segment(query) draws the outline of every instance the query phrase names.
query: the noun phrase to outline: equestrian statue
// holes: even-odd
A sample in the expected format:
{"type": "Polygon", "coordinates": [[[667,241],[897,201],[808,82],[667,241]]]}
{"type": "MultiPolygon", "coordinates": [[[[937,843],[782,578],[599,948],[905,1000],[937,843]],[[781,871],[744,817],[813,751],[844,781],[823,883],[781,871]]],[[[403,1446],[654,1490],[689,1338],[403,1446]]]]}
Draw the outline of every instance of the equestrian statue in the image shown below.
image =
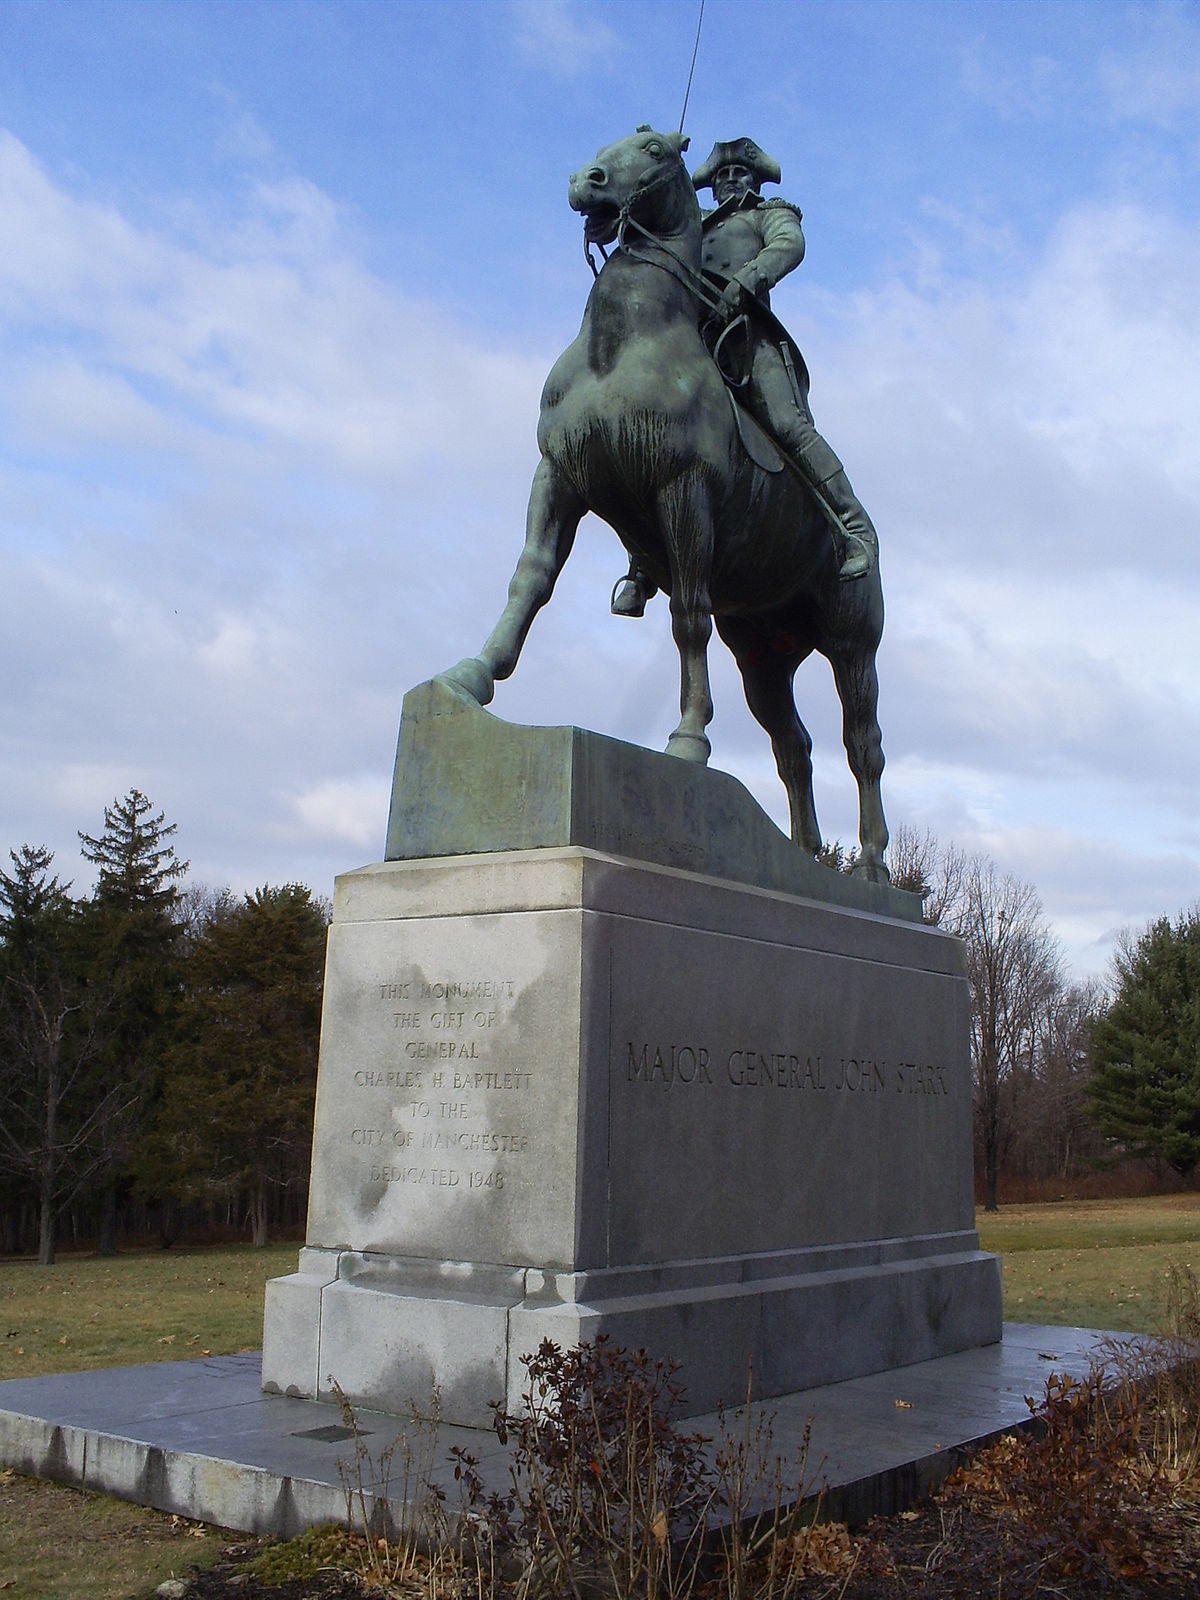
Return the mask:
{"type": "Polygon", "coordinates": [[[760,198],[762,181],[779,182],[779,166],[749,139],[720,144],[692,179],[683,164],[688,139],[645,128],[601,150],[593,163],[570,177],[568,202],[584,219],[585,250],[604,253],[578,335],[554,366],[543,389],[538,435],[541,458],[531,489],[525,540],[503,613],[479,653],[439,676],[483,706],[514,669],[533,618],[550,597],[584,514],[591,510],[615,530],[629,557],[629,572],[612,601],[615,613],[637,617],[658,588],[669,596],[672,632],[681,660],[680,721],[667,743],[668,754],[707,763],[712,712],[706,652],[714,623],[738,663],[750,710],[768,734],[789,802],[792,839],[811,855],[822,849],[812,789],[811,739],[796,711],[792,683],[798,664],[816,650],[830,662],[842,708],[845,748],[859,791],[859,873],[886,882],[887,830],[879,788],[883,766],[875,659],[884,624],[876,535],[836,456],[812,424],[804,359],[769,309],[768,291],[804,254],[800,215],[788,202],[760,198]],[[703,217],[696,189],[712,186],[717,208],[703,217]]]}

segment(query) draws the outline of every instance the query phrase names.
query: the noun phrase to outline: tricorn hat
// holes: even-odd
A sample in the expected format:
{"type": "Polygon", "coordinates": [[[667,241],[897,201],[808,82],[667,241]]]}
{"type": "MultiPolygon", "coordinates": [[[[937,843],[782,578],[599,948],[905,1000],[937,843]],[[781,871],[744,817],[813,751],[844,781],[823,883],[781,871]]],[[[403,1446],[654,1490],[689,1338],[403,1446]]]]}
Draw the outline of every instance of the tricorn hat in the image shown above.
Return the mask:
{"type": "Polygon", "coordinates": [[[781,171],[778,163],[749,138],[744,137],[732,141],[716,143],[708,158],[693,174],[693,185],[698,190],[711,187],[717,172],[723,167],[736,164],[746,167],[754,176],[757,183],[780,183],[781,171]]]}

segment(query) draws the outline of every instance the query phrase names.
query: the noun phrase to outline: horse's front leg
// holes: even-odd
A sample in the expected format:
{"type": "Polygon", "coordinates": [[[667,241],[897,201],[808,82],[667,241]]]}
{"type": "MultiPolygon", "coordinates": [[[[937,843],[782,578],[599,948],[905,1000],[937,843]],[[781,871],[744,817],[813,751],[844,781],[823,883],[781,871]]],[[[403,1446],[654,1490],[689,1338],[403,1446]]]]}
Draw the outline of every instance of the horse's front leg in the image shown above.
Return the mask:
{"type": "Polygon", "coordinates": [[[712,631],[710,586],[713,542],[713,519],[710,495],[695,473],[677,479],[657,494],[659,516],[666,543],[672,578],[671,603],[672,632],[681,661],[680,722],[668,740],[666,753],[704,764],[712,751],[705,730],[713,715],[706,651],[712,631]]]}
{"type": "Polygon", "coordinates": [[[572,549],[578,525],[586,509],[585,503],[550,459],[543,457],[535,474],[528,508],[525,544],[510,583],[507,604],[478,656],[465,659],[439,677],[468,692],[480,705],[486,705],[493,696],[495,680],[505,679],[513,672],[535,614],[548,602],[556,581],[572,549]]]}

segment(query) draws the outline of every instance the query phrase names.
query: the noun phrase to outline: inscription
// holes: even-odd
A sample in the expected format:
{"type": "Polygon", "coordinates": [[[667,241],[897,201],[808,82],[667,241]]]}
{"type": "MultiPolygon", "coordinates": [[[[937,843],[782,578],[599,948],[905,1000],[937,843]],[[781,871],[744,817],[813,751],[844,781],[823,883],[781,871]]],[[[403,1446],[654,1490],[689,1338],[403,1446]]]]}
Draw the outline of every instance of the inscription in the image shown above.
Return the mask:
{"type": "Polygon", "coordinates": [[[389,1088],[419,1090],[423,1087],[421,1069],[409,1069],[404,1071],[360,1069],[353,1074],[355,1084],[360,1087],[373,1088],[389,1088]]]}
{"type": "Polygon", "coordinates": [[[390,1118],[401,1127],[379,1126],[379,1110],[360,1117],[363,1126],[350,1128],[345,1136],[353,1148],[368,1159],[371,1182],[402,1186],[472,1190],[491,1195],[504,1190],[509,1163],[521,1163],[531,1152],[531,1135],[520,1127],[522,1103],[534,1086],[534,1069],[488,1061],[498,1044],[500,1028],[518,994],[516,981],[500,976],[467,976],[432,979],[402,972],[380,976],[368,993],[389,1041],[382,1051],[400,1057],[395,1065],[354,1070],[353,1083],[361,1090],[373,1092],[372,1107],[390,1100],[390,1118]],[[388,1158],[401,1151],[411,1160],[398,1162],[388,1158]],[[442,1165],[418,1164],[432,1156],[442,1165]]]}
{"type": "Polygon", "coordinates": [[[411,1059],[433,1059],[440,1060],[463,1059],[478,1059],[475,1040],[465,1041],[446,1039],[429,1040],[425,1039],[408,1040],[404,1047],[405,1055],[411,1059]]]}
{"type": "Polygon", "coordinates": [[[456,1168],[430,1168],[372,1163],[370,1173],[371,1182],[406,1185],[418,1187],[453,1188],[463,1186],[472,1189],[504,1190],[504,1173],[498,1169],[486,1172],[468,1168],[465,1174],[456,1168]]]}
{"type": "Polygon", "coordinates": [[[715,1069],[720,1079],[736,1089],[770,1089],[811,1093],[946,1096],[952,1094],[944,1066],[876,1057],[840,1056],[834,1061],[819,1054],[741,1047],[714,1052],[707,1045],[626,1041],[626,1081],[671,1090],[677,1086],[713,1085],[715,1069]]]}
{"type": "Polygon", "coordinates": [[[429,1129],[422,1133],[421,1148],[438,1151],[454,1149],[474,1153],[492,1153],[525,1154],[529,1151],[529,1135],[502,1132],[429,1129]]]}
{"type": "Polygon", "coordinates": [[[709,1051],[704,1047],[670,1044],[665,1051],[661,1045],[654,1045],[652,1057],[649,1043],[643,1043],[639,1054],[635,1055],[634,1045],[631,1041],[628,1046],[628,1067],[630,1080],[640,1079],[646,1082],[660,1081],[668,1088],[673,1082],[691,1083],[699,1081],[712,1083],[709,1067],[709,1051]]]}

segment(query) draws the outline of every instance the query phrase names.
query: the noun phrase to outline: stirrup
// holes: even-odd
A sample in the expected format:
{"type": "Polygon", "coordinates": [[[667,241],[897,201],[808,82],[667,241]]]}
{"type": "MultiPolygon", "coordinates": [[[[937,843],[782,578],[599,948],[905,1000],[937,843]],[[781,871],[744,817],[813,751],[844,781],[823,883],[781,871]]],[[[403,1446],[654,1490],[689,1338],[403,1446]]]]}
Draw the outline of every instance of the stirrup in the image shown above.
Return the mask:
{"type": "Polygon", "coordinates": [[[612,615],[639,618],[644,616],[646,602],[648,597],[643,586],[636,576],[627,575],[614,583],[610,598],[610,611],[612,615]],[[625,601],[626,590],[630,591],[629,601],[625,601]]]}
{"type": "Polygon", "coordinates": [[[876,565],[876,557],[869,544],[858,535],[843,534],[845,548],[839,569],[839,579],[843,582],[849,582],[869,575],[876,565]]]}

